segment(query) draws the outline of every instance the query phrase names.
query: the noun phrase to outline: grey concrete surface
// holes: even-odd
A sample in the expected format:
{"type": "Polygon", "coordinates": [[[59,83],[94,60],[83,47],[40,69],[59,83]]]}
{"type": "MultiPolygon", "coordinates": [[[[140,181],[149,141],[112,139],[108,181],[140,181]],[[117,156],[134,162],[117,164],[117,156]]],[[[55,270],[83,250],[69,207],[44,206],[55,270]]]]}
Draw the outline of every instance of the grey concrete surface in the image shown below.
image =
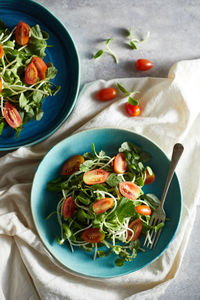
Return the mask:
{"type": "MultiPolygon", "coordinates": [[[[108,0],[95,1],[85,0],[37,0],[36,2],[40,3],[48,9],[63,23],[71,34],[76,45],[80,56],[81,70],[81,87],[84,83],[98,79],[107,79],[127,77],[139,77],[143,76],[160,77],[167,77],[170,67],[179,60],[192,59],[200,57],[200,41],[199,37],[200,19],[200,0],[167,0],[163,1],[159,0],[108,0]],[[115,64],[111,56],[105,55],[97,61],[91,58],[95,52],[104,46],[104,40],[113,37],[111,48],[117,53],[119,60],[119,64],[115,64]],[[145,36],[146,32],[150,30],[150,36],[147,42],[138,45],[138,50],[132,51],[128,45],[127,32],[131,27],[138,38],[145,36]],[[142,57],[149,58],[154,64],[154,68],[144,73],[138,72],[135,68],[135,61],[142,57]]],[[[200,219],[200,208],[198,208],[194,226],[180,270],[177,276],[169,286],[164,295],[160,297],[160,300],[179,299],[184,300],[188,299],[195,300],[200,300],[200,241],[199,237],[200,219]]]]}

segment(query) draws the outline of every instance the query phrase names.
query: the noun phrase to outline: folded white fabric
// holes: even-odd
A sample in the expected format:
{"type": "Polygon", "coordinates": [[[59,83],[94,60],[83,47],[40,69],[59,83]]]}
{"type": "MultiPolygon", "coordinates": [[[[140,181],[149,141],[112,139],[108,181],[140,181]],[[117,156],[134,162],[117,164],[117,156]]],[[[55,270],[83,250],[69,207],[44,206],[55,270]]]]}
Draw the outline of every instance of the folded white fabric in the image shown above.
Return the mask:
{"type": "Polygon", "coordinates": [[[23,147],[11,153],[0,159],[0,283],[0,299],[12,300],[19,299],[61,299],[84,300],[97,299],[121,300],[156,299],[163,293],[170,282],[175,276],[180,266],[191,230],[199,199],[200,185],[200,165],[198,160],[200,151],[200,103],[199,99],[200,91],[200,60],[181,61],[170,68],[168,78],[138,78],[116,79],[108,81],[99,80],[85,85],[80,94],[78,102],[72,114],[61,128],[48,139],[37,145],[27,148],[23,147]],[[108,279],[95,279],[74,275],[56,261],[46,249],[39,238],[32,220],[30,205],[30,193],[34,173],[40,161],[47,151],[58,142],[79,130],[90,128],[103,127],[115,127],[128,129],[145,136],[156,142],[167,155],[170,157],[174,143],[179,142],[184,143],[185,151],[176,170],[182,186],[183,198],[183,212],[180,226],[175,238],[170,246],[160,258],[150,265],[134,273],[120,277],[108,279]],[[119,93],[117,98],[108,102],[99,102],[93,98],[93,93],[104,87],[109,87],[115,84],[119,82],[129,90],[140,90],[138,96],[143,113],[138,117],[129,117],[124,108],[127,98],[119,93]]]}

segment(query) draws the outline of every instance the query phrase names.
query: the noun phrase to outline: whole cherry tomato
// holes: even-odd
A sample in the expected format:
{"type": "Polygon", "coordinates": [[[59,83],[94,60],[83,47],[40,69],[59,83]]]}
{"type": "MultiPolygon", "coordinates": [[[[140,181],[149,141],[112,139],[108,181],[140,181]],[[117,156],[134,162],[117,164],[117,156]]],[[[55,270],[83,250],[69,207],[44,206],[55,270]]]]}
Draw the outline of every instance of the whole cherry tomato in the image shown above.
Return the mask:
{"type": "Polygon", "coordinates": [[[21,126],[22,122],[21,118],[18,111],[13,105],[8,102],[5,102],[4,108],[3,111],[4,116],[7,123],[13,128],[17,128],[21,126]]]}
{"type": "Polygon", "coordinates": [[[114,172],[118,174],[124,174],[126,172],[127,168],[127,162],[125,156],[123,152],[121,152],[117,154],[114,160],[114,172]]]}
{"type": "Polygon", "coordinates": [[[100,232],[99,229],[100,228],[87,228],[89,229],[84,230],[82,234],[81,233],[81,238],[85,241],[91,243],[98,243],[105,239],[105,234],[100,232]]]}
{"type": "Polygon", "coordinates": [[[136,68],[141,71],[145,71],[151,69],[153,67],[153,63],[150,61],[146,59],[138,59],[136,62],[136,68]]]}
{"type": "Polygon", "coordinates": [[[107,179],[110,174],[110,173],[102,169],[94,169],[94,170],[86,172],[85,174],[84,172],[83,179],[84,183],[88,184],[89,185],[98,184],[106,182],[107,179]]]}
{"type": "MultiPolygon", "coordinates": [[[[143,225],[141,220],[139,218],[134,220],[129,224],[129,228],[133,230],[134,231],[134,235],[132,239],[130,240],[133,241],[134,241],[138,239],[141,233],[143,225]]],[[[132,232],[130,231],[128,231],[128,238],[129,240],[132,235],[132,232]]]]}
{"type": "Polygon", "coordinates": [[[139,187],[135,184],[132,182],[124,181],[126,182],[120,182],[119,185],[119,190],[122,195],[127,198],[131,200],[136,200],[140,194],[140,187],[139,187]]]}
{"type": "Polygon", "coordinates": [[[2,58],[4,53],[3,47],[0,43],[0,60],[2,58]]]}
{"type": "Polygon", "coordinates": [[[101,101],[106,101],[111,100],[115,98],[117,94],[117,92],[115,88],[106,88],[99,90],[96,94],[96,98],[101,101]]]}
{"type": "Polygon", "coordinates": [[[136,212],[143,215],[151,215],[151,208],[149,206],[145,205],[139,205],[135,207],[136,212]]]}
{"type": "Polygon", "coordinates": [[[41,80],[45,79],[46,75],[47,66],[43,60],[39,57],[38,56],[34,56],[31,61],[32,62],[33,62],[37,70],[39,79],[41,80]]]}
{"type": "Polygon", "coordinates": [[[30,62],[26,68],[25,73],[25,82],[28,84],[33,84],[37,82],[38,72],[36,67],[34,63],[32,61],[31,64],[30,62]]]}
{"type": "Polygon", "coordinates": [[[141,113],[141,109],[139,105],[133,105],[128,102],[126,102],[125,105],[127,113],[131,116],[137,116],[141,113]]]}
{"type": "Polygon", "coordinates": [[[20,21],[17,25],[15,32],[15,39],[17,44],[21,46],[28,44],[29,40],[29,35],[30,29],[27,23],[20,21]]]}
{"type": "Polygon", "coordinates": [[[75,207],[75,202],[73,198],[74,197],[70,197],[66,198],[63,204],[62,209],[62,213],[64,218],[70,218],[74,215],[75,207]]]}
{"type": "Polygon", "coordinates": [[[84,157],[80,155],[76,155],[70,158],[63,164],[61,172],[61,175],[71,175],[79,170],[80,166],[84,161],[84,157]]]}
{"type": "Polygon", "coordinates": [[[93,209],[96,214],[100,214],[103,213],[109,209],[113,206],[114,202],[113,198],[105,198],[95,201],[93,205],[92,206],[93,209]]]}

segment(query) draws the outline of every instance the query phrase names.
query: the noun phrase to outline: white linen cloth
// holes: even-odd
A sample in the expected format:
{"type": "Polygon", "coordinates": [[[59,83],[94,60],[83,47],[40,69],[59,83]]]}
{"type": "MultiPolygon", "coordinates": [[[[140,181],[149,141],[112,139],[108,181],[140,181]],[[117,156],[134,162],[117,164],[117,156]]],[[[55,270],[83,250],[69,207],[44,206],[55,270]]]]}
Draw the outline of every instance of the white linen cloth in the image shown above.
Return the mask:
{"type": "Polygon", "coordinates": [[[0,159],[0,300],[44,299],[101,300],[121,300],[156,299],[163,293],[170,282],[175,276],[181,263],[191,231],[197,205],[199,200],[200,184],[200,165],[198,160],[200,152],[200,60],[180,61],[171,67],[168,78],[139,78],[117,79],[107,81],[99,80],[86,85],[81,91],[77,105],[72,114],[61,128],[48,139],[37,145],[28,148],[22,147],[0,159]],[[134,273],[120,277],[107,279],[99,279],[85,278],[71,273],[57,262],[46,249],[38,236],[32,219],[30,205],[30,194],[34,173],[42,158],[51,147],[77,130],[81,130],[96,127],[116,127],[132,130],[155,141],[170,158],[173,146],[177,142],[183,143],[185,150],[176,170],[182,186],[183,198],[183,212],[180,226],[175,238],[170,246],[160,258],[150,265],[134,273]],[[142,109],[141,115],[133,118],[127,115],[123,105],[128,99],[119,93],[117,98],[108,102],[99,102],[93,98],[93,93],[104,87],[109,87],[115,84],[119,82],[129,90],[139,90],[138,98],[142,109]]]}

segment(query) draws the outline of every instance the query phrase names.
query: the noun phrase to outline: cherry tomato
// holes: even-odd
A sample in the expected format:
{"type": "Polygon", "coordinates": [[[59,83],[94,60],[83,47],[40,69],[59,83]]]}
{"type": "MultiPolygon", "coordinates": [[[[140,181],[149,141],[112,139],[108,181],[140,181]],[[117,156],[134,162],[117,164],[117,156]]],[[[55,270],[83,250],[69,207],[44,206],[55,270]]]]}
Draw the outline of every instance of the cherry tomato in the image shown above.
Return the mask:
{"type": "Polygon", "coordinates": [[[33,62],[37,70],[39,79],[41,80],[45,79],[46,75],[47,66],[44,61],[40,58],[36,56],[34,56],[31,61],[32,62],[33,62]]]}
{"type": "MultiPolygon", "coordinates": [[[[132,239],[130,240],[133,241],[134,241],[138,239],[141,233],[143,225],[141,220],[139,218],[134,220],[129,224],[129,228],[133,230],[134,231],[134,235],[132,239]]],[[[130,231],[128,231],[128,238],[129,240],[132,234],[132,232],[130,231]]]]}
{"type": "Polygon", "coordinates": [[[143,215],[151,215],[151,208],[149,206],[145,205],[139,205],[135,207],[136,212],[143,215]]]}
{"type": "Polygon", "coordinates": [[[2,90],[2,78],[0,76],[0,94],[2,90]]]}
{"type": "Polygon", "coordinates": [[[117,154],[114,160],[114,172],[118,174],[124,174],[126,172],[127,168],[127,162],[125,156],[123,152],[121,152],[117,154]]]}
{"type": "Polygon", "coordinates": [[[114,202],[113,198],[104,198],[99,200],[98,200],[92,205],[93,209],[96,214],[100,214],[103,213],[109,209],[113,206],[114,202]]]}
{"type": "Polygon", "coordinates": [[[151,69],[153,67],[153,63],[150,61],[146,59],[138,59],[136,62],[136,68],[141,71],[145,71],[151,69]]]}
{"type": "Polygon", "coordinates": [[[62,209],[62,213],[64,218],[71,218],[73,216],[75,209],[75,203],[73,197],[69,197],[67,198],[66,198],[63,204],[62,209]]]}
{"type": "Polygon", "coordinates": [[[83,176],[83,180],[86,184],[90,185],[103,183],[106,182],[107,179],[110,174],[110,173],[102,169],[94,169],[94,170],[86,172],[83,176]]]}
{"type": "Polygon", "coordinates": [[[152,184],[150,183],[154,182],[155,178],[155,175],[152,170],[152,174],[149,174],[148,169],[146,169],[143,173],[145,180],[145,182],[143,183],[148,184],[152,184]]]}
{"type": "Polygon", "coordinates": [[[78,171],[80,167],[80,166],[84,161],[84,157],[80,155],[76,155],[70,158],[63,164],[61,172],[61,175],[70,175],[78,171]]]}
{"type": "Polygon", "coordinates": [[[0,60],[2,58],[4,53],[3,47],[0,43],[0,60]]]}
{"type": "Polygon", "coordinates": [[[127,198],[131,200],[136,200],[140,194],[140,189],[137,185],[132,182],[124,181],[126,182],[120,182],[119,185],[119,190],[122,195],[127,198]]]}
{"type": "Polygon", "coordinates": [[[25,74],[25,82],[28,84],[33,84],[37,82],[38,72],[34,63],[32,62],[26,67],[25,74]]]}
{"type": "Polygon", "coordinates": [[[17,44],[21,46],[28,44],[29,40],[29,35],[30,29],[27,23],[20,21],[17,25],[15,32],[15,39],[17,44]]]}
{"type": "Polygon", "coordinates": [[[22,122],[21,118],[18,111],[13,105],[8,102],[6,102],[4,106],[3,113],[6,121],[12,128],[16,128],[20,126],[21,126],[22,122]]]}
{"type": "Polygon", "coordinates": [[[89,228],[85,230],[84,230],[81,236],[82,239],[87,242],[92,243],[98,243],[105,239],[105,234],[100,232],[99,229],[100,228],[89,228]]]}
{"type": "Polygon", "coordinates": [[[103,89],[102,89],[96,93],[96,97],[98,100],[105,101],[111,100],[115,98],[117,94],[117,92],[115,88],[105,88],[103,89]]]}
{"type": "Polygon", "coordinates": [[[139,105],[133,105],[128,102],[126,102],[125,105],[127,113],[131,116],[137,116],[141,113],[141,109],[139,105]]]}

